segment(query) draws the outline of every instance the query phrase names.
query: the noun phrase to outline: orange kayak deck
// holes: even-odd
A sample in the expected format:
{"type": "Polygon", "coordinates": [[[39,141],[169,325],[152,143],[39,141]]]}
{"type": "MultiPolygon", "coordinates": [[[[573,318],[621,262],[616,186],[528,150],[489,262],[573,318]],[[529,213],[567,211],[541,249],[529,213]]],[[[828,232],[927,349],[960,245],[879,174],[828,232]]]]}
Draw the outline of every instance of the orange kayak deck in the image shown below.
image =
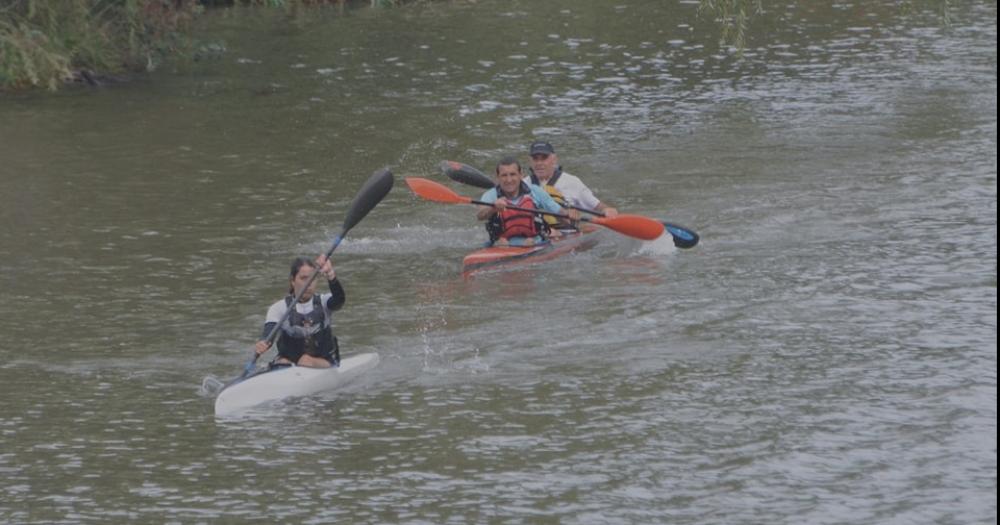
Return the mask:
{"type": "Polygon", "coordinates": [[[517,265],[532,264],[550,260],[575,251],[588,249],[597,244],[597,237],[593,233],[596,229],[591,228],[580,232],[565,233],[560,237],[532,246],[513,247],[509,246],[499,247],[495,246],[479,249],[465,256],[463,260],[463,275],[467,276],[480,271],[496,269],[517,265]]]}

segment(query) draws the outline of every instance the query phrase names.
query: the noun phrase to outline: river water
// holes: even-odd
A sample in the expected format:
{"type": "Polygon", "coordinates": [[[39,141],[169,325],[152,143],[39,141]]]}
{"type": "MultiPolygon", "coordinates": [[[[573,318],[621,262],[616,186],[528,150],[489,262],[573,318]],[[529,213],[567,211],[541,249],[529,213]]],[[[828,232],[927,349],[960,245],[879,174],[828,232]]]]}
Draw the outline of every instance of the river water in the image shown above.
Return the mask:
{"type": "Polygon", "coordinates": [[[227,10],[202,16],[197,61],[171,65],[127,84],[0,97],[0,291],[0,391],[0,522],[9,523],[845,523],[996,523],[997,163],[996,2],[951,2],[946,20],[933,4],[882,2],[774,5],[752,25],[744,55],[718,45],[719,27],[691,2],[533,1],[430,2],[391,10],[227,10]],[[703,237],[694,250],[675,249],[667,239],[644,243],[606,230],[595,248],[551,263],[462,279],[460,259],[486,236],[470,208],[422,201],[408,192],[401,177],[427,176],[472,197],[480,191],[452,184],[436,170],[440,160],[459,160],[486,170],[504,153],[522,156],[533,138],[552,140],[564,166],[620,210],[687,224],[703,237]],[[335,320],[343,352],[379,352],[383,362],[360,383],[331,394],[263,407],[239,418],[217,419],[202,380],[237,376],[249,353],[268,305],[282,295],[291,258],[324,251],[342,226],[348,204],[368,175],[386,165],[394,171],[397,186],[348,236],[333,257],[349,299],[335,320]]]}

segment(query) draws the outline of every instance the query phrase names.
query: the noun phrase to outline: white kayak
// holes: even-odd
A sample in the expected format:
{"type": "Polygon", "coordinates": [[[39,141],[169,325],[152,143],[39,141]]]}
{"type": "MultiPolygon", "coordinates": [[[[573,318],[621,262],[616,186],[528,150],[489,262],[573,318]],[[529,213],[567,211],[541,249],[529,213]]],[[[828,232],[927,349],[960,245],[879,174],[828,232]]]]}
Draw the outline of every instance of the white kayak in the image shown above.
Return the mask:
{"type": "Polygon", "coordinates": [[[334,389],[345,385],[376,366],[379,361],[378,353],[364,353],[343,358],[338,367],[318,368],[291,366],[263,372],[229,385],[218,394],[215,403],[215,415],[229,415],[244,409],[268,402],[291,397],[300,397],[334,389]]]}

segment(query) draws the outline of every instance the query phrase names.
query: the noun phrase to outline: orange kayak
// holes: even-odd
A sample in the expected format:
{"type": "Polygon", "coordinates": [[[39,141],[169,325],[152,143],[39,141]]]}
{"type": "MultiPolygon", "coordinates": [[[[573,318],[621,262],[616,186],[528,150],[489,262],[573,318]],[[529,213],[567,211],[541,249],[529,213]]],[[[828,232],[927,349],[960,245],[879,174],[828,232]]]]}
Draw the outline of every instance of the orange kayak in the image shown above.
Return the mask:
{"type": "Polygon", "coordinates": [[[542,243],[531,246],[513,247],[509,246],[499,247],[495,246],[479,249],[465,256],[463,260],[463,275],[469,275],[481,271],[502,268],[515,265],[532,264],[553,259],[575,251],[588,249],[597,244],[597,236],[592,234],[598,229],[592,227],[585,230],[565,233],[561,236],[542,243]]]}

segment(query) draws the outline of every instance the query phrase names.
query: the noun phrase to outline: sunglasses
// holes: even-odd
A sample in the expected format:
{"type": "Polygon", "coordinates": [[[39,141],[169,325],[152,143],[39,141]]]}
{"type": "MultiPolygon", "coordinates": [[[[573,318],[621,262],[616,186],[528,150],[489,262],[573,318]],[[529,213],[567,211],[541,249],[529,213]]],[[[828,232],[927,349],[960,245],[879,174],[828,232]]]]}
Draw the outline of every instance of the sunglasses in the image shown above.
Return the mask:
{"type": "Polygon", "coordinates": [[[531,155],[531,159],[534,160],[544,160],[548,159],[550,155],[548,154],[533,154],[535,155],[531,155]]]}

